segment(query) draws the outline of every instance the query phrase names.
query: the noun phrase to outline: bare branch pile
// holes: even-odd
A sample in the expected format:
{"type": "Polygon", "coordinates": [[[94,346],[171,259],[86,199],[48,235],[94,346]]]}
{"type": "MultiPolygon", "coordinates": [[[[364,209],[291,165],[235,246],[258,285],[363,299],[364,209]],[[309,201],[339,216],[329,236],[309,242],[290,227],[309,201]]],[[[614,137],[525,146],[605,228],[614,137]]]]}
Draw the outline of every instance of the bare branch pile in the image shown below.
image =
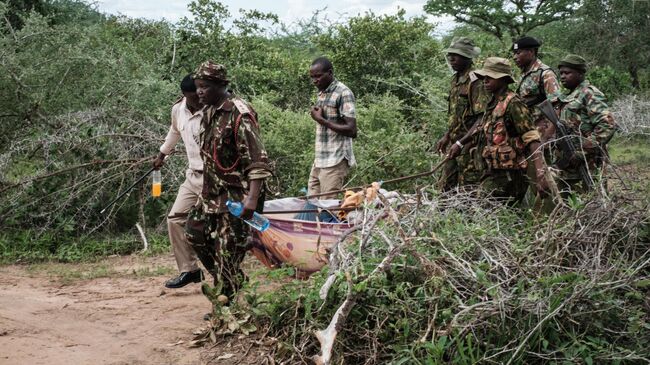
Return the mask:
{"type": "Polygon", "coordinates": [[[503,363],[510,364],[567,361],[572,363],[635,362],[648,361],[650,298],[650,221],[647,202],[621,196],[595,196],[581,203],[560,206],[547,218],[540,218],[490,199],[478,199],[471,191],[440,195],[431,190],[404,197],[398,202],[381,209],[366,209],[363,223],[331,251],[329,270],[305,284],[285,287],[282,295],[274,293],[267,311],[273,335],[294,351],[281,353],[289,362],[311,360],[319,364],[446,363],[503,363]]]}

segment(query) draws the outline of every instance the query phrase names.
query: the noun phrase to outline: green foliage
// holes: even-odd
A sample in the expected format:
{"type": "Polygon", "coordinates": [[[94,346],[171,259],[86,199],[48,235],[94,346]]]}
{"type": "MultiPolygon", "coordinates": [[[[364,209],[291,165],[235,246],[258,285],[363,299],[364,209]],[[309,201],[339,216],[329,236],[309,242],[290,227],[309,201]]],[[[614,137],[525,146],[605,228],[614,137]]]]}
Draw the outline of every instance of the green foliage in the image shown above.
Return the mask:
{"type": "Polygon", "coordinates": [[[353,90],[361,97],[370,93],[378,95],[390,91],[403,98],[410,96],[400,87],[400,82],[417,87],[420,79],[430,71],[433,62],[439,65],[443,62],[440,47],[437,41],[430,37],[433,27],[421,17],[405,19],[403,10],[394,15],[377,16],[371,13],[350,19],[348,23],[332,27],[325,33],[315,37],[314,41],[321,51],[332,60],[337,75],[353,90]]]}
{"type": "Polygon", "coordinates": [[[266,35],[268,28],[278,24],[278,18],[274,14],[243,10],[239,18],[232,18],[227,7],[220,3],[210,0],[200,0],[190,3],[189,8],[193,15],[192,19],[183,19],[176,30],[176,56],[180,61],[174,66],[186,72],[194,71],[201,62],[210,59],[228,66],[237,65],[228,69],[233,88],[243,95],[249,97],[266,94],[273,94],[275,104],[284,107],[298,107],[308,102],[308,95],[311,88],[308,76],[308,52],[303,48],[266,35]],[[232,27],[227,29],[226,22],[232,20],[232,27]],[[206,44],[213,45],[206,48],[206,44]]]}
{"type": "Polygon", "coordinates": [[[580,2],[573,0],[564,0],[548,2],[541,0],[527,0],[512,2],[501,0],[484,1],[479,3],[469,0],[429,0],[424,8],[428,13],[437,16],[452,16],[456,22],[474,26],[485,32],[494,36],[502,41],[513,40],[528,33],[535,28],[569,17],[574,13],[576,5],[580,2]]]}
{"type": "Polygon", "coordinates": [[[312,276],[309,281],[293,281],[256,301],[258,321],[270,326],[270,333],[290,349],[278,345],[275,358],[290,362],[317,354],[320,349],[312,333],[326,328],[348,294],[348,286],[352,285],[354,306],[344,323],[340,324],[334,347],[334,363],[359,364],[421,364],[542,363],[549,359],[571,363],[604,363],[625,358],[632,364],[648,358],[646,342],[650,339],[650,326],[644,316],[647,288],[645,277],[648,241],[644,240],[640,230],[628,230],[625,224],[610,223],[597,233],[588,231],[594,215],[619,219],[625,216],[647,229],[648,217],[638,213],[637,207],[618,201],[613,212],[593,201],[573,209],[557,211],[561,219],[535,221],[523,212],[503,206],[482,207],[470,199],[441,196],[428,200],[425,194],[420,204],[402,204],[395,222],[382,221],[370,231],[365,251],[358,248],[359,241],[350,241],[341,249],[359,256],[348,259],[344,275],[340,271],[324,302],[319,293],[329,273],[325,270],[312,276]],[[369,276],[390,251],[383,237],[390,237],[397,246],[401,231],[409,241],[393,259],[387,273],[369,276]],[[585,227],[583,233],[574,232],[575,225],[585,227]],[[601,256],[584,256],[597,251],[601,256]],[[555,232],[540,239],[544,232],[555,232]],[[567,243],[569,236],[577,241],[567,243]],[[612,283],[631,283],[621,286],[612,283]]]}
{"type": "MultiPolygon", "coordinates": [[[[540,29],[540,35],[546,42],[562,49],[564,53],[577,53],[586,58],[592,70],[588,72],[588,77],[592,78],[592,71],[601,77],[602,89],[610,91],[613,97],[623,95],[629,88],[648,89],[648,59],[650,59],[650,23],[647,16],[650,10],[650,6],[647,1],[615,0],[585,0],[574,17],[550,24],[540,29]]],[[[599,83],[593,82],[597,87],[601,87],[599,83]]]]}
{"type": "MultiPolygon", "coordinates": [[[[143,245],[135,231],[128,235],[124,234],[111,236],[104,235],[87,238],[83,240],[69,238],[65,235],[53,233],[42,233],[31,230],[22,231],[5,231],[0,236],[0,264],[23,263],[28,263],[49,261],[68,262],[83,262],[96,261],[111,255],[126,255],[143,250],[143,245]]],[[[149,248],[146,254],[151,255],[160,254],[169,250],[169,244],[165,235],[152,233],[148,234],[149,248]]]]}
{"type": "Polygon", "coordinates": [[[599,67],[601,66],[596,66],[588,71],[587,78],[593,85],[597,85],[598,89],[602,91],[606,95],[624,95],[632,92],[632,81],[628,73],[622,73],[609,66],[599,67]]]}

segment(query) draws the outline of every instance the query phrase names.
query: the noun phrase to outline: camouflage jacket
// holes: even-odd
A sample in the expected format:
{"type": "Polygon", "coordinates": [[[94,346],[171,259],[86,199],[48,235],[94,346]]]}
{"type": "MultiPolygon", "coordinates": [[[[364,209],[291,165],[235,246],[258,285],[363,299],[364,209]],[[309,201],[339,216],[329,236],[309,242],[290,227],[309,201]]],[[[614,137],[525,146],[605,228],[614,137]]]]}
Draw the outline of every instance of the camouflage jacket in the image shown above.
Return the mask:
{"type": "Polygon", "coordinates": [[[227,199],[242,201],[250,180],[261,179],[271,176],[271,170],[266,152],[262,143],[257,122],[257,115],[250,105],[237,97],[231,96],[219,106],[206,106],[201,124],[201,153],[204,164],[204,179],[201,196],[199,200],[203,207],[203,211],[207,213],[220,213],[228,211],[225,205],[227,199]]]}
{"type": "Polygon", "coordinates": [[[516,93],[526,104],[529,107],[534,121],[541,117],[541,112],[536,108],[531,107],[538,104],[546,98],[554,102],[553,95],[559,91],[560,87],[555,73],[551,68],[544,64],[539,60],[535,60],[530,69],[523,73],[517,87],[516,93]]]}
{"type": "MultiPolygon", "coordinates": [[[[565,123],[574,134],[579,135],[584,138],[576,142],[576,149],[584,152],[592,168],[598,162],[594,160],[606,152],[606,145],[611,139],[618,128],[608,107],[604,94],[586,80],[568,94],[560,92],[556,93],[558,114],[560,119],[565,123]]],[[[561,151],[556,151],[556,157],[561,158],[561,151]]]]}
{"type": "Polygon", "coordinates": [[[471,69],[469,69],[461,74],[457,73],[452,77],[450,90],[448,98],[448,131],[451,141],[457,140],[463,137],[469,130],[474,122],[476,116],[482,114],[489,99],[481,81],[474,74],[471,69]]]}
{"type": "Polygon", "coordinates": [[[540,140],[540,135],[532,120],[528,109],[524,102],[511,90],[501,95],[495,95],[488,105],[479,130],[477,144],[482,150],[482,154],[489,166],[495,169],[521,169],[526,167],[526,147],[529,143],[540,140]]]}

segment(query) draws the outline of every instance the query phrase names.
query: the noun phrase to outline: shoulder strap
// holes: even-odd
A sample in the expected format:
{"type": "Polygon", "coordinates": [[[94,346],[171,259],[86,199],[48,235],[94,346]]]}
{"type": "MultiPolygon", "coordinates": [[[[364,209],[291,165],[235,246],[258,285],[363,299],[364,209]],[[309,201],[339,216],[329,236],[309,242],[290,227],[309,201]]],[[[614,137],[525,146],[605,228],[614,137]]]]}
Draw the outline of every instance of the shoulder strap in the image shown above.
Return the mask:
{"type": "Polygon", "coordinates": [[[541,69],[540,67],[540,72],[538,88],[540,91],[540,95],[544,96],[543,97],[542,101],[543,100],[547,98],[546,91],[544,85],[544,72],[549,69],[547,68],[542,67],[541,69]]]}
{"type": "Polygon", "coordinates": [[[472,83],[476,81],[477,80],[479,80],[475,73],[473,72],[475,71],[470,71],[469,73],[470,83],[472,83]]]}
{"type": "Polygon", "coordinates": [[[241,99],[237,98],[236,98],[232,100],[232,101],[235,106],[241,114],[252,114],[252,113],[249,107],[241,99]]]}
{"type": "Polygon", "coordinates": [[[240,114],[237,118],[237,125],[238,125],[243,115],[248,115],[254,124],[258,124],[256,119],[255,114],[251,107],[241,99],[239,98],[235,98],[231,100],[235,106],[240,114]]]}

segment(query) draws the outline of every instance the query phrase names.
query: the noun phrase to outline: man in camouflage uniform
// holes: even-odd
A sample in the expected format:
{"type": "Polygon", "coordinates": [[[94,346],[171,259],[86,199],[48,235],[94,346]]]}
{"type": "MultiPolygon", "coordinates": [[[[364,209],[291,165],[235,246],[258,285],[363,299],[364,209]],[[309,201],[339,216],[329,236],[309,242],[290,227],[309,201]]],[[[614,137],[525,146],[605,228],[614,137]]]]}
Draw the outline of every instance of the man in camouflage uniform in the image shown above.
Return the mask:
{"type": "Polygon", "coordinates": [[[448,129],[441,139],[436,143],[435,150],[440,153],[447,153],[451,143],[461,148],[461,153],[457,158],[448,160],[445,164],[439,184],[442,190],[450,190],[459,185],[475,184],[479,182],[480,175],[472,163],[470,151],[472,147],[470,144],[464,146],[459,140],[468,132],[483,113],[487,102],[487,96],[483,84],[473,72],[473,59],[479,55],[480,49],[476,47],[471,39],[463,37],[453,40],[449,48],[445,50],[446,56],[449,64],[455,73],[452,78],[448,101],[448,129]]]}
{"type": "MultiPolygon", "coordinates": [[[[525,171],[529,160],[533,163],[537,172],[537,190],[544,195],[549,188],[544,174],[546,169],[544,160],[539,149],[540,143],[540,134],[534,125],[526,105],[514,92],[508,90],[508,85],[514,81],[511,75],[511,66],[507,59],[492,57],[486,59],[483,69],[475,71],[476,75],[484,80],[485,90],[493,96],[488,104],[482,121],[475,135],[475,142],[484,160],[484,173],[481,183],[481,188],[496,197],[509,198],[516,202],[522,199],[527,187],[525,171]]],[[[460,149],[457,145],[451,149],[449,156],[453,158],[460,154],[460,149]]]]}
{"type": "MultiPolygon", "coordinates": [[[[541,135],[541,142],[544,143],[551,139],[554,134],[554,128],[552,123],[534,106],[547,99],[552,101],[553,96],[560,88],[555,72],[548,66],[541,62],[538,58],[538,53],[541,46],[541,42],[533,37],[524,36],[513,43],[512,48],[514,61],[521,70],[522,74],[516,90],[517,95],[525,102],[528,107],[534,123],[541,135]]],[[[530,182],[530,190],[526,200],[528,204],[536,204],[543,209],[550,210],[554,205],[551,198],[538,200],[533,203],[534,197],[532,193],[535,189],[536,172],[531,164],[527,170],[527,175],[530,182]]],[[[547,159],[549,154],[549,149],[545,148],[547,159]]],[[[554,184],[551,180],[549,183],[554,184]]]]}
{"type": "Polygon", "coordinates": [[[248,240],[249,228],[242,219],[250,219],[255,210],[262,211],[264,199],[263,184],[265,179],[272,175],[267,155],[261,140],[256,113],[248,103],[230,93],[227,89],[228,82],[225,66],[208,61],[201,64],[194,75],[198,95],[201,103],[206,105],[201,123],[201,154],[204,164],[203,187],[197,203],[190,212],[186,228],[186,233],[200,260],[214,278],[216,286],[222,285],[222,293],[232,300],[245,277],[239,266],[250,246],[248,240]],[[227,200],[243,202],[244,210],[240,219],[229,214],[225,204],[227,200]]]}
{"type": "Polygon", "coordinates": [[[528,107],[534,122],[541,134],[543,142],[547,141],[553,133],[552,124],[542,114],[538,109],[532,107],[547,99],[553,101],[552,97],[560,88],[555,72],[548,66],[541,62],[537,57],[539,48],[541,44],[538,40],[532,37],[523,37],[513,43],[512,47],[514,60],[518,67],[523,71],[516,90],[517,95],[523,100],[528,107]]]}
{"type": "Polygon", "coordinates": [[[576,55],[568,55],[558,63],[562,85],[569,91],[565,93],[558,92],[555,96],[557,100],[556,106],[560,120],[565,123],[571,133],[581,138],[575,138],[574,142],[577,152],[575,156],[563,156],[561,151],[557,149],[554,155],[557,161],[567,157],[571,163],[569,168],[559,172],[558,177],[558,183],[564,192],[569,188],[576,190],[585,190],[579,175],[578,168],[580,164],[586,163],[589,171],[594,177],[599,174],[599,170],[607,158],[607,144],[611,139],[618,128],[606,103],[606,99],[602,92],[592,85],[585,78],[587,67],[585,59],[576,55]]]}

